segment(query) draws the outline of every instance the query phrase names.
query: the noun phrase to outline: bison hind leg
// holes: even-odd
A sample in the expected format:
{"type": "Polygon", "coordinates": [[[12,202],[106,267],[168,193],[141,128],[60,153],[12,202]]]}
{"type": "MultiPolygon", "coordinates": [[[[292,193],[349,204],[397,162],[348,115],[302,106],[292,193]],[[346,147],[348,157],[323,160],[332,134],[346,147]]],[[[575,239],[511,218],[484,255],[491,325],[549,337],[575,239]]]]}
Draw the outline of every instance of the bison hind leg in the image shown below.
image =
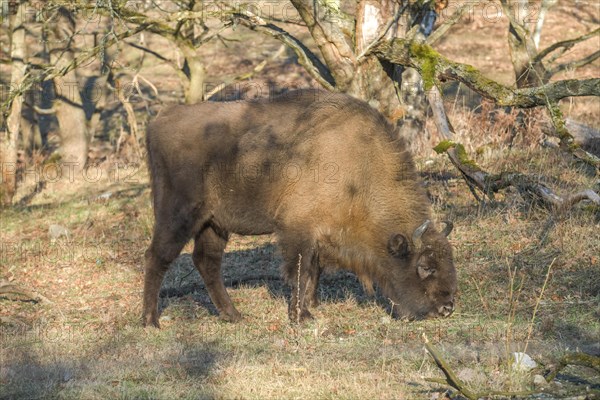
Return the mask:
{"type": "Polygon", "coordinates": [[[209,295],[219,314],[225,321],[236,322],[242,318],[240,313],[235,308],[225,288],[221,273],[221,264],[222,258],[228,239],[228,233],[209,225],[204,229],[198,233],[195,239],[195,245],[193,255],[193,260],[196,267],[203,279],[209,295]]]}
{"type": "Polygon", "coordinates": [[[192,237],[193,221],[183,216],[176,216],[169,221],[157,220],[155,224],[153,236],[151,244],[145,254],[145,267],[144,290],[142,323],[146,326],[160,327],[158,319],[158,301],[160,288],[165,274],[169,266],[172,262],[178,256],[188,240],[192,237]]]}
{"type": "Polygon", "coordinates": [[[203,214],[202,209],[199,205],[193,205],[172,195],[170,198],[155,202],[154,206],[156,219],[151,244],[145,255],[145,274],[142,323],[146,326],[160,327],[158,319],[158,301],[160,288],[165,274],[170,264],[178,256],[185,245],[195,234],[199,230],[206,218],[203,214]]]}

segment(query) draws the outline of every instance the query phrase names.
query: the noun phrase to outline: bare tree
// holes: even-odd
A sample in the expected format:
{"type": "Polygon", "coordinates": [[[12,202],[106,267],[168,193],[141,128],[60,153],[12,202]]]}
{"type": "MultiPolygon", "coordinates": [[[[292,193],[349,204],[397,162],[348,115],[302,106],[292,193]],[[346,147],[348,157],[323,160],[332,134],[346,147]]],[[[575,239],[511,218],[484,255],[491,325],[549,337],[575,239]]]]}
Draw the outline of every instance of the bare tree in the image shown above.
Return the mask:
{"type": "MultiPolygon", "coordinates": [[[[84,169],[87,159],[89,136],[86,115],[85,115],[77,72],[73,69],[63,75],[55,76],[54,82],[56,97],[56,115],[60,128],[60,151],[62,162],[69,163],[74,166],[75,170],[84,169]]],[[[76,20],[70,11],[64,7],[59,7],[56,11],[54,16],[46,22],[52,29],[50,52],[51,63],[59,70],[64,68],[73,62],[75,58],[74,43],[74,38],[76,31],[76,20]]]]}
{"type": "MultiPolygon", "coordinates": [[[[22,96],[16,96],[9,109],[5,110],[4,116],[5,121],[2,132],[0,130],[0,165],[2,169],[2,181],[0,187],[0,197],[1,205],[5,206],[11,204],[16,191],[16,174],[17,150],[21,119],[21,115],[23,100],[22,96]]],[[[25,19],[26,6],[26,2],[20,2],[16,7],[16,13],[10,17],[11,57],[11,91],[18,91],[25,77],[27,70],[27,65],[25,61],[26,54],[25,35],[25,28],[23,24],[25,19]]]]}
{"type": "Polygon", "coordinates": [[[509,20],[509,47],[513,66],[515,73],[515,79],[518,87],[539,86],[548,82],[556,74],[567,69],[573,69],[582,67],[591,63],[600,57],[600,49],[580,59],[565,63],[557,63],[559,58],[567,51],[577,44],[595,37],[600,37],[600,29],[593,30],[578,37],[555,43],[544,49],[538,49],[544,20],[549,8],[556,4],[556,0],[542,0],[537,21],[529,19],[533,9],[538,6],[533,4],[530,0],[519,0],[515,1],[501,0],[503,10],[509,20]]]}

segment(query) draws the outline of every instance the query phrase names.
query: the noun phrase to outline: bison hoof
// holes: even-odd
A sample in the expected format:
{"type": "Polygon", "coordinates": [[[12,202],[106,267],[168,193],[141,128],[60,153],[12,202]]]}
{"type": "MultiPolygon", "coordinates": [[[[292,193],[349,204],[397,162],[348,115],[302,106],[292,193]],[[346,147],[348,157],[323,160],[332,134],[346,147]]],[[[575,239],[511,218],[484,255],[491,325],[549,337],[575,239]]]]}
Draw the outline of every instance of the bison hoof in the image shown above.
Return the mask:
{"type": "Polygon", "coordinates": [[[300,323],[305,322],[305,321],[314,319],[313,315],[307,310],[305,310],[307,309],[301,310],[299,317],[296,311],[296,310],[290,312],[289,315],[290,321],[293,323],[300,323]]]}
{"type": "Polygon", "coordinates": [[[242,316],[237,310],[233,310],[233,312],[227,313],[221,313],[220,316],[223,320],[228,322],[235,323],[241,320],[242,316]]]}
{"type": "Polygon", "coordinates": [[[160,329],[160,324],[158,318],[155,316],[145,316],[141,319],[143,319],[143,326],[146,327],[151,327],[160,329]]]}

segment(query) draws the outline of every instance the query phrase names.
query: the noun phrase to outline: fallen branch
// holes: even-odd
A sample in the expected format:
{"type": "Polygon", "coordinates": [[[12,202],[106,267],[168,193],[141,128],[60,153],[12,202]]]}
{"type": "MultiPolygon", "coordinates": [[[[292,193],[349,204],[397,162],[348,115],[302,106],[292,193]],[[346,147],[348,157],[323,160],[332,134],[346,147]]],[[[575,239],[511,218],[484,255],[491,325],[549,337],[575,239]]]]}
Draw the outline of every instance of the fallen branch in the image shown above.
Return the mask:
{"type": "Polygon", "coordinates": [[[450,141],[442,141],[433,149],[439,154],[446,153],[453,164],[461,173],[478,202],[480,200],[475,191],[476,188],[491,200],[494,201],[494,193],[511,186],[517,189],[520,195],[527,201],[558,212],[566,210],[583,200],[588,200],[600,207],[600,197],[595,191],[588,189],[569,195],[561,196],[534,178],[517,172],[502,172],[498,174],[490,174],[483,170],[472,160],[468,156],[464,148],[461,144],[450,141]]]}
{"type": "Polygon", "coordinates": [[[554,128],[555,134],[560,140],[560,145],[562,149],[570,153],[581,160],[595,167],[596,170],[600,170],[600,159],[593,154],[586,151],[576,144],[573,135],[568,130],[566,126],[566,122],[561,110],[557,103],[550,100],[547,104],[547,108],[550,116],[551,122],[554,128]]]}
{"type": "Polygon", "coordinates": [[[44,296],[37,292],[28,290],[17,285],[11,283],[7,281],[0,281],[0,296],[8,295],[12,295],[23,296],[28,298],[33,301],[37,302],[41,302],[51,304],[52,302],[44,296]]]}
{"type": "Polygon", "coordinates": [[[435,383],[448,385],[455,389],[468,399],[473,400],[495,396],[510,397],[518,397],[529,396],[541,392],[531,391],[514,392],[502,391],[494,391],[490,390],[483,392],[475,392],[471,389],[463,382],[458,378],[450,367],[437,350],[429,342],[426,336],[422,335],[425,342],[425,348],[432,357],[438,367],[445,374],[445,380],[434,378],[425,378],[426,381],[435,383]]]}
{"type": "Polygon", "coordinates": [[[553,381],[561,370],[565,368],[569,365],[573,365],[582,366],[594,369],[600,373],[600,357],[595,356],[579,352],[566,354],[558,363],[549,373],[546,377],[546,381],[549,382],[553,381]]]}

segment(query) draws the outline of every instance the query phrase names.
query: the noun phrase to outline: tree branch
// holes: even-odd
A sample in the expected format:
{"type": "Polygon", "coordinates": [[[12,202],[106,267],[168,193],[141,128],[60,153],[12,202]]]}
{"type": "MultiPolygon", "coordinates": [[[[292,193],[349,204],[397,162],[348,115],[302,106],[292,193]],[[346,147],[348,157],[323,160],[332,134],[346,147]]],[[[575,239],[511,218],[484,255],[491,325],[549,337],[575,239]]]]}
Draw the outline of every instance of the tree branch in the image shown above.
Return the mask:
{"type": "Polygon", "coordinates": [[[222,90],[234,82],[249,79],[255,74],[258,73],[264,69],[268,62],[274,60],[280,56],[284,52],[286,45],[282,44],[279,49],[270,56],[268,60],[266,59],[262,61],[249,72],[247,72],[226,80],[217,86],[212,90],[204,95],[204,100],[208,100],[214,95],[222,90]]]}
{"type": "Polygon", "coordinates": [[[580,68],[594,61],[600,57],[600,50],[599,50],[581,59],[570,62],[560,64],[557,66],[548,70],[547,75],[547,79],[558,73],[564,70],[580,68]]]}
{"type": "Polygon", "coordinates": [[[449,29],[457,23],[464,14],[473,4],[466,2],[457,10],[435,30],[431,34],[427,39],[426,42],[428,45],[432,45],[444,36],[449,29]]]}
{"type": "Polygon", "coordinates": [[[550,101],[557,101],[564,98],[579,96],[600,96],[600,78],[595,78],[579,80],[575,79],[563,80],[536,87],[517,89],[502,85],[486,77],[478,70],[470,65],[452,61],[443,56],[426,44],[412,43],[402,39],[394,39],[390,41],[383,42],[373,48],[372,52],[380,58],[396,64],[415,68],[420,72],[426,85],[449,80],[460,81],[484,97],[492,100],[500,106],[510,106],[522,108],[528,108],[545,105],[550,101]]]}
{"type": "Polygon", "coordinates": [[[356,58],[352,48],[346,40],[344,35],[340,27],[334,23],[317,20],[311,10],[307,0],[290,0],[307,26],[312,36],[320,50],[325,62],[329,67],[336,84],[339,89],[344,90],[354,78],[355,70],[354,65],[356,58]]]}
{"type": "Polygon", "coordinates": [[[0,296],[9,295],[17,295],[24,296],[28,298],[33,301],[38,302],[40,301],[49,304],[53,304],[50,300],[37,292],[28,290],[17,285],[11,283],[4,280],[0,282],[0,296]]]}
{"type": "Polygon", "coordinates": [[[598,372],[600,372],[600,357],[598,357],[583,353],[578,352],[574,353],[570,353],[566,354],[550,372],[547,376],[546,379],[547,382],[554,380],[558,373],[568,365],[574,365],[583,366],[594,369],[598,372]]]}
{"type": "Polygon", "coordinates": [[[294,51],[298,58],[298,62],[305,68],[308,73],[324,87],[329,90],[335,90],[335,81],[329,69],[299,40],[284,30],[274,24],[268,23],[261,18],[247,11],[243,13],[236,13],[231,15],[242,24],[250,29],[266,34],[280,41],[294,51]]]}
{"type": "Polygon", "coordinates": [[[148,53],[154,56],[160,60],[168,63],[172,63],[173,62],[160,54],[150,49],[145,47],[128,41],[124,41],[124,43],[130,46],[148,53]]]}
{"type": "Polygon", "coordinates": [[[576,157],[593,166],[597,169],[600,169],[600,158],[582,149],[582,148],[575,144],[575,140],[566,127],[566,123],[561,110],[556,101],[549,101],[546,105],[547,109],[548,109],[552,124],[555,130],[555,134],[560,140],[560,145],[562,149],[571,153],[576,157]]]}
{"type": "Polygon", "coordinates": [[[546,48],[538,53],[533,62],[541,61],[551,53],[560,48],[565,48],[568,50],[576,44],[589,39],[597,35],[600,35],[600,28],[599,28],[587,33],[576,38],[566,40],[555,43],[546,48]]]}
{"type": "Polygon", "coordinates": [[[22,95],[35,84],[46,80],[50,80],[60,76],[64,76],[69,72],[96,56],[110,46],[128,37],[132,36],[149,28],[152,24],[142,24],[133,29],[129,30],[119,35],[115,35],[104,43],[98,46],[92,48],[86,51],[82,51],[81,54],[66,65],[59,68],[55,66],[51,66],[43,69],[37,75],[27,74],[19,87],[10,92],[6,99],[0,106],[0,110],[8,110],[16,97],[22,95]]]}

